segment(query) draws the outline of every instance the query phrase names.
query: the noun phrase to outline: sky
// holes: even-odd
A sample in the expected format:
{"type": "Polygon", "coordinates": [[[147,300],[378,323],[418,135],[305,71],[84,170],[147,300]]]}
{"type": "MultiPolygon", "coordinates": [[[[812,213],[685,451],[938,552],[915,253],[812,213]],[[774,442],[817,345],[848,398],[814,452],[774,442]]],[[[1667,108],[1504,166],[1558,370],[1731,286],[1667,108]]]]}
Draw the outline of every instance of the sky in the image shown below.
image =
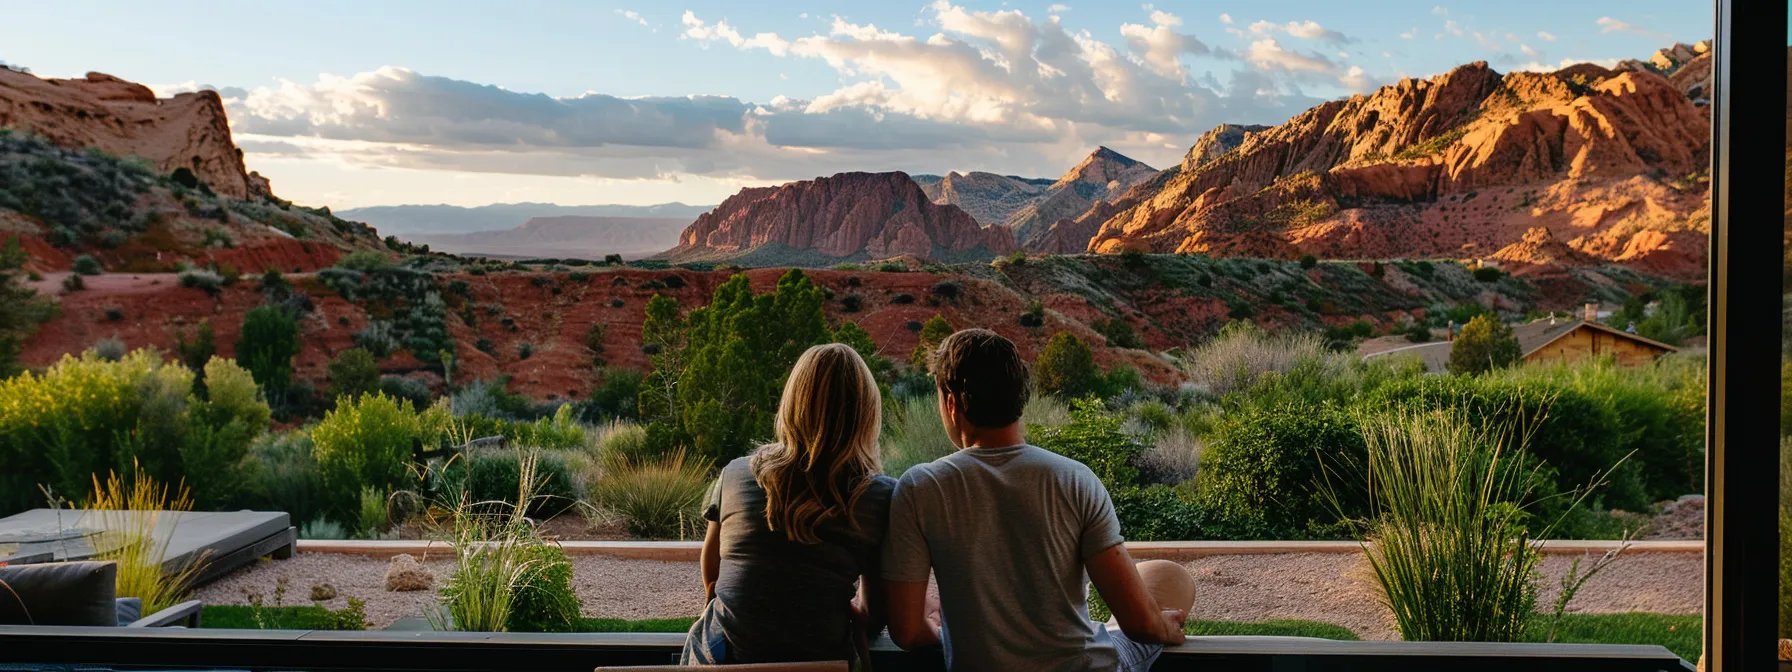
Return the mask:
{"type": "Polygon", "coordinates": [[[300,203],[340,208],[411,203],[713,204],[744,188],[851,171],[969,172],[1056,178],[1100,145],[1160,168],[1177,163],[1198,135],[1220,123],[1279,123],[1314,104],[1483,60],[1500,72],[1647,57],[1659,47],[1711,38],[1711,5],[1681,0],[1445,2],[1233,1],[1136,3],[1108,1],[650,2],[319,0],[297,3],[0,0],[0,60],[50,78],[100,71],[146,84],[163,96],[205,88],[221,93],[248,167],[270,178],[277,194],[300,203]]]}

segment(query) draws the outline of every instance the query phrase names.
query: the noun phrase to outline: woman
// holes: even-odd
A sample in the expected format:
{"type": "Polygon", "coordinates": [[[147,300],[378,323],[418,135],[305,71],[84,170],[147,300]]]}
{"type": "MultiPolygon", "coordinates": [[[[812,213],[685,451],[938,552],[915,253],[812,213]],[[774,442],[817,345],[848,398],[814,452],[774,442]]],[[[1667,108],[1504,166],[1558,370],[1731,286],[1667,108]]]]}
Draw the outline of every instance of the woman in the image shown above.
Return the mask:
{"type": "Polygon", "coordinates": [[[689,633],[683,655],[684,664],[710,664],[857,659],[864,639],[884,626],[884,593],[878,563],[895,480],[882,475],[877,440],[881,425],[881,396],[870,370],[854,350],[840,343],[812,347],[798,359],[785,386],[774,427],[776,441],[726,465],[712,490],[704,515],[709,522],[701,558],[708,605],[689,633]]]}

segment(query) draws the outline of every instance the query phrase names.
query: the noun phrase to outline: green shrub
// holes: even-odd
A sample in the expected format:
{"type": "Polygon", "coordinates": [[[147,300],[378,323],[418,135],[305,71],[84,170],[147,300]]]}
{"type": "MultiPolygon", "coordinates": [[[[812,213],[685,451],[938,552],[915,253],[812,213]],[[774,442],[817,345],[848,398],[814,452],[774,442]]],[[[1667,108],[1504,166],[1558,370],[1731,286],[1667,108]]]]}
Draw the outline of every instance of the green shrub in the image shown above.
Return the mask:
{"type": "Polygon", "coordinates": [[[191,487],[195,503],[203,510],[220,510],[236,503],[246,494],[245,461],[251,445],[268,430],[271,412],[249,372],[230,360],[213,357],[202,369],[206,383],[202,397],[190,403],[185,437],[179,448],[179,459],[186,483],[191,487]]]}
{"type": "Polygon", "coordinates": [[[1096,391],[1100,381],[1100,373],[1094,362],[1092,350],[1081,338],[1068,332],[1059,332],[1051,337],[1036,359],[1034,365],[1035,384],[1039,393],[1058,396],[1065,399],[1076,399],[1096,391]]]}
{"type": "Polygon", "coordinates": [[[1310,254],[1301,256],[1298,263],[1301,269],[1308,270],[1315,268],[1318,264],[1318,260],[1316,256],[1310,254]]]}
{"type": "Polygon", "coordinates": [[[313,457],[313,444],[308,434],[300,430],[278,434],[264,435],[250,446],[245,464],[245,488],[249,508],[287,512],[294,521],[308,522],[347,505],[331,498],[324,483],[323,472],[313,457]]]}
{"type": "Polygon", "coordinates": [[[1156,484],[1144,487],[1130,486],[1111,489],[1110,493],[1124,538],[1130,541],[1164,541],[1187,540],[1201,538],[1203,523],[1202,511],[1198,505],[1186,498],[1176,489],[1166,485],[1156,484]]]}
{"type": "Polygon", "coordinates": [[[195,372],[201,371],[207,362],[211,360],[215,353],[215,338],[209,320],[201,320],[196,328],[194,340],[189,342],[184,330],[176,332],[175,351],[182,363],[195,372]]]}
{"type": "Polygon", "coordinates": [[[299,526],[298,534],[300,539],[315,540],[346,540],[350,536],[346,527],[321,515],[299,526]]]}
{"type": "Polygon", "coordinates": [[[1461,334],[1454,340],[1447,365],[1450,372],[1458,374],[1474,374],[1507,367],[1517,363],[1523,354],[1511,328],[1490,314],[1473,317],[1463,328],[1461,334]]]}
{"type": "MultiPolygon", "coordinates": [[[[501,502],[509,506],[518,506],[521,450],[489,450],[475,453],[464,461],[464,486],[473,503],[488,503],[501,502]]],[[[527,515],[538,518],[552,517],[571,507],[579,498],[579,484],[562,455],[554,451],[537,451],[535,482],[531,490],[533,494],[526,507],[527,515]]]]}
{"type": "Polygon", "coordinates": [[[1342,505],[1346,516],[1362,515],[1366,502],[1354,491],[1341,488],[1336,505],[1324,493],[1328,475],[1359,473],[1366,450],[1355,419],[1332,403],[1316,405],[1250,405],[1225,414],[1203,454],[1198,483],[1202,499],[1219,521],[1233,529],[1254,531],[1252,538],[1333,538],[1343,536],[1337,505],[1342,505]]]}
{"type": "Polygon", "coordinates": [[[574,632],[580,616],[580,603],[572,585],[573,569],[570,561],[559,546],[545,543],[526,547],[521,556],[527,568],[515,589],[506,628],[510,632],[574,632]]]}
{"type": "Polygon", "coordinates": [[[181,272],[177,276],[180,287],[201,289],[209,295],[216,296],[221,290],[223,279],[219,274],[204,270],[190,270],[181,272]]]}
{"type": "Polygon", "coordinates": [[[330,387],[330,398],[338,399],[342,397],[357,397],[363,394],[375,391],[380,388],[380,372],[374,356],[367,349],[356,347],[341,352],[328,366],[328,376],[330,387]]]}
{"type": "Polygon", "coordinates": [[[108,337],[97,342],[88,350],[103,361],[112,362],[117,362],[127,354],[127,348],[123,342],[116,337],[108,337]]]}
{"type": "Polygon", "coordinates": [[[592,444],[592,448],[595,452],[600,464],[609,465],[635,463],[656,456],[651,453],[646,430],[643,426],[629,422],[615,421],[604,426],[598,430],[592,444]]]}
{"type": "Polygon", "coordinates": [[[69,292],[81,291],[86,289],[85,281],[80,274],[71,274],[64,277],[62,284],[63,288],[69,292]]]}
{"type": "Polygon", "coordinates": [[[913,368],[920,370],[927,370],[934,351],[939,343],[954,332],[953,327],[940,314],[936,314],[923,324],[918,342],[915,348],[911,353],[910,364],[913,368]]]}
{"type": "MultiPolygon", "coordinates": [[[[1625,458],[1629,453],[1625,423],[1618,418],[1610,399],[1602,399],[1566,386],[1540,384],[1515,377],[1430,376],[1394,381],[1364,396],[1364,408],[1403,408],[1421,410],[1456,408],[1489,422],[1531,428],[1527,453],[1546,464],[1556,491],[1565,492],[1603,482],[1608,483],[1594,494],[1604,506],[1644,512],[1650,503],[1642,479],[1642,461],[1625,458]]],[[[1540,503],[1538,516],[1552,520],[1563,513],[1559,497],[1540,503]]],[[[1548,494],[1550,487],[1540,486],[1539,491],[1548,494]]]]}
{"type": "Polygon", "coordinates": [[[516,443],[524,446],[554,450],[563,450],[583,447],[586,443],[587,435],[584,426],[577,422],[574,405],[564,404],[556,409],[553,415],[541,418],[531,423],[514,423],[506,434],[516,443]]]}
{"type": "Polygon", "coordinates": [[[1487,283],[1491,283],[1499,281],[1504,275],[1499,269],[1491,267],[1480,267],[1473,270],[1472,275],[1476,281],[1487,283]]]}
{"type": "Polygon", "coordinates": [[[72,269],[74,273],[85,276],[95,276],[103,273],[103,268],[100,262],[94,257],[90,255],[80,255],[73,260],[72,265],[72,269]]]}
{"type": "Polygon", "coordinates": [[[380,392],[338,405],[311,430],[314,456],[323,474],[326,487],[346,500],[353,497],[365,485],[388,491],[402,489],[408,484],[408,466],[415,438],[420,435],[418,419],[409,402],[399,401],[380,392]]]}
{"type": "Polygon", "coordinates": [[[1089,467],[1102,482],[1111,489],[1136,484],[1140,472],[1133,464],[1146,450],[1140,438],[1122,429],[1124,420],[1120,415],[1108,412],[1100,402],[1092,399],[1077,399],[1072,402],[1071,423],[1058,427],[1028,427],[1028,436],[1035,445],[1076,460],[1089,467]]]}
{"type": "Polygon", "coordinates": [[[1094,321],[1091,325],[1093,329],[1102,335],[1110,346],[1114,347],[1139,349],[1145,347],[1144,343],[1137,335],[1130,322],[1119,316],[1111,319],[1094,321]]]}
{"type": "Polygon", "coordinates": [[[280,399],[290,382],[293,358],[300,350],[298,320],[292,312],[276,306],[263,305],[249,311],[245,316],[235,348],[237,361],[250,371],[257,383],[267,390],[271,398],[280,399]]]}
{"type": "Polygon", "coordinates": [[[431,391],[429,382],[421,378],[403,375],[384,375],[379,378],[378,391],[394,398],[409,402],[413,408],[424,408],[430,403],[431,391]]]}
{"type": "Polygon", "coordinates": [[[603,383],[592,391],[587,407],[588,419],[597,419],[614,418],[631,420],[638,418],[637,405],[641,390],[643,376],[639,371],[613,367],[606,367],[601,372],[603,383]],[[590,417],[593,412],[597,417],[590,417]]]}
{"type": "Polygon", "coordinates": [[[687,538],[698,531],[701,520],[701,509],[710,484],[707,465],[687,459],[681,450],[662,457],[615,465],[603,474],[592,487],[590,500],[605,514],[622,521],[631,536],[642,539],[687,538]]]}
{"type": "Polygon", "coordinates": [[[357,537],[365,539],[377,539],[385,529],[388,523],[387,497],[379,490],[370,486],[364,486],[360,491],[358,499],[357,524],[357,537]]]}
{"type": "Polygon", "coordinates": [[[339,258],[335,264],[336,268],[358,271],[364,273],[391,268],[395,265],[391,257],[381,252],[374,250],[357,250],[339,258]]]}

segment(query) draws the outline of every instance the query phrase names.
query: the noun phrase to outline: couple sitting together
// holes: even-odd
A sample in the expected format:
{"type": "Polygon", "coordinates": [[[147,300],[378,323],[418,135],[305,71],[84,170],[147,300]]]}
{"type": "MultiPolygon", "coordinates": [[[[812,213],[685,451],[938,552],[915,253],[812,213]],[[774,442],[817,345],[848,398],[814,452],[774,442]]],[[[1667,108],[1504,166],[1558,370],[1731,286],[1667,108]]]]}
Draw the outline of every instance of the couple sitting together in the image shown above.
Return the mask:
{"type": "Polygon", "coordinates": [[[868,670],[866,642],[888,627],[891,640],[906,650],[942,645],[947,669],[1035,672],[1148,669],[1166,645],[1181,644],[1184,618],[1194,599],[1193,579],[1176,563],[1154,560],[1135,567],[1126,549],[1109,493],[1086,465],[1026,443],[1020,418],[1031,393],[1031,373],[1013,343],[989,330],[963,330],[944,339],[932,357],[941,419],[957,452],[907,470],[898,481],[882,474],[878,443],[882,402],[870,369],[850,347],[838,344],[813,347],[798,360],[783,391],[773,443],[726,465],[709,496],[701,565],[709,605],[687,635],[684,664],[710,664],[853,660],[868,670]],[[1113,612],[1112,626],[1093,621],[1088,616],[1087,595],[1091,580],[1113,612]],[[937,599],[929,591],[930,571],[938,585],[937,599]]]}

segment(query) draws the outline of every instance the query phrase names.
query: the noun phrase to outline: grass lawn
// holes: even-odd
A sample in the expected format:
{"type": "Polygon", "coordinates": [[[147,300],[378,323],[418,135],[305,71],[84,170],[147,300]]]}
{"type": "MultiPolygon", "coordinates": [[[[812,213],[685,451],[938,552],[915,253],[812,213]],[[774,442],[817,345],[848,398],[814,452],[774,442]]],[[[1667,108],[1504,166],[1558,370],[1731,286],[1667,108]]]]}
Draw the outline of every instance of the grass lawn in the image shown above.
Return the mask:
{"type": "MultiPolygon", "coordinates": [[[[1663,614],[1633,612],[1617,614],[1566,614],[1558,627],[1556,641],[1562,643],[1638,644],[1661,645],[1683,659],[1696,662],[1702,651],[1702,619],[1701,615],[1663,614]]],[[[1547,638],[1547,621],[1539,617],[1526,632],[1526,640],[1540,642],[1547,638]]]]}
{"type": "MultiPolygon", "coordinates": [[[[1696,661],[1702,649],[1702,621],[1699,615],[1627,613],[1619,614],[1566,614],[1558,627],[1556,641],[1562,643],[1641,644],[1661,645],[1687,661],[1696,661]]],[[[262,607],[260,623],[253,607],[241,605],[211,605],[203,608],[202,625],[207,628],[258,629],[265,623],[269,629],[343,630],[352,621],[320,606],[262,607]]],[[[1334,624],[1303,620],[1274,620],[1259,622],[1190,620],[1185,627],[1186,634],[1202,636],[1249,635],[1299,636],[1338,640],[1358,640],[1351,630],[1334,624]]],[[[640,620],[583,618],[576,625],[576,632],[687,633],[695,617],[640,620]]],[[[1547,622],[1539,617],[1525,633],[1525,641],[1540,642],[1547,640],[1547,622]]]]}
{"type": "Polygon", "coordinates": [[[207,605],[202,608],[201,623],[202,628],[235,629],[277,629],[322,630],[361,629],[349,627],[352,621],[346,621],[336,612],[314,605],[298,606],[260,607],[260,621],[257,620],[256,607],[245,605],[207,605]]]}

